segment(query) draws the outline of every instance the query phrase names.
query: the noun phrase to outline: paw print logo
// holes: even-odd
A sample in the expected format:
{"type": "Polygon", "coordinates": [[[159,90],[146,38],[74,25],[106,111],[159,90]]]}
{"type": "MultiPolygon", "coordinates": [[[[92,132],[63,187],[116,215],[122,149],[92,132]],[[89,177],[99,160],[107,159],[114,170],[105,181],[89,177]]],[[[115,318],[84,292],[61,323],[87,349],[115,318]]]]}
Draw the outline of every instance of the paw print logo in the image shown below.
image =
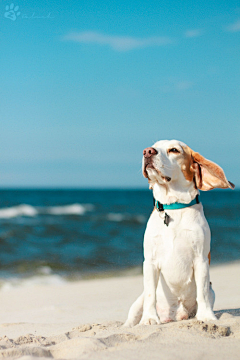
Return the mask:
{"type": "Polygon", "coordinates": [[[6,5],[5,10],[4,17],[9,19],[13,21],[15,21],[20,14],[20,11],[17,10],[19,10],[19,6],[14,6],[14,3],[9,4],[11,5],[6,5]]]}

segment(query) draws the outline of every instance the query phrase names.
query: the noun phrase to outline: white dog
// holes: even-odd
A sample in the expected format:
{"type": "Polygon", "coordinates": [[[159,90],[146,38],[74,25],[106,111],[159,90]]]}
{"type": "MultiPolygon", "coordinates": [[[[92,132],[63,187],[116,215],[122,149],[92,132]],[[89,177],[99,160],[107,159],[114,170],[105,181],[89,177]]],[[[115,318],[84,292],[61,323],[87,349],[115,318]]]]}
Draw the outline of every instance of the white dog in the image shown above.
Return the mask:
{"type": "Polygon", "coordinates": [[[137,324],[157,324],[177,320],[187,319],[196,315],[196,319],[204,321],[216,319],[213,310],[215,296],[210,284],[209,273],[210,251],[210,230],[204,215],[203,208],[199,198],[199,193],[198,189],[206,191],[216,188],[234,188],[233,184],[227,180],[223,170],[217,165],[192,150],[184,143],[174,140],[170,141],[164,140],[156,143],[151,147],[144,149],[142,166],[143,174],[149,180],[149,188],[153,190],[153,194],[155,201],[155,206],[148,222],[144,238],[144,255],[145,259],[143,267],[144,277],[144,292],[131,306],[125,326],[133,326],[137,324]]]}

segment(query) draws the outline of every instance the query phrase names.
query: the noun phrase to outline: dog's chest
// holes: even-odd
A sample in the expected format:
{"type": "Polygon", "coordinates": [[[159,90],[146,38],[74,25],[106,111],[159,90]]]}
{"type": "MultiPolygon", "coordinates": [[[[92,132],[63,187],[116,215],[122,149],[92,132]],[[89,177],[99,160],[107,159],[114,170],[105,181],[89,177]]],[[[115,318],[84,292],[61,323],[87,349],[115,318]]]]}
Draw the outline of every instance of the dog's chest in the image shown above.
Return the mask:
{"type": "Polygon", "coordinates": [[[185,267],[189,268],[188,264],[192,264],[193,259],[196,252],[197,247],[203,246],[205,236],[201,226],[202,214],[192,209],[192,211],[173,211],[169,213],[171,219],[168,227],[164,223],[164,214],[160,214],[156,211],[153,212],[148,222],[145,234],[144,243],[144,252],[145,258],[151,258],[163,272],[164,268],[169,270],[174,268],[183,271],[185,267]]]}

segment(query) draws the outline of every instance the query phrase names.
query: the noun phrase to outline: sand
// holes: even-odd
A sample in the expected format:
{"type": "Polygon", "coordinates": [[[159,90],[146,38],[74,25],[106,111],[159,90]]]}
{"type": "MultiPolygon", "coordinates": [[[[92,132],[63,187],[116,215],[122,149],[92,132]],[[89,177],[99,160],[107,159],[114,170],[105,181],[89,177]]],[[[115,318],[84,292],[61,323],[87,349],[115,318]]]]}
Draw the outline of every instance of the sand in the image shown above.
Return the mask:
{"type": "Polygon", "coordinates": [[[152,326],[138,326],[131,328],[126,328],[122,326],[127,317],[128,310],[131,304],[142,291],[142,275],[130,276],[60,283],[55,285],[28,284],[12,287],[4,287],[0,292],[0,358],[29,360],[34,359],[136,359],[227,359],[240,359],[240,263],[211,267],[211,279],[216,295],[215,312],[218,320],[206,323],[200,322],[194,319],[152,326]]]}

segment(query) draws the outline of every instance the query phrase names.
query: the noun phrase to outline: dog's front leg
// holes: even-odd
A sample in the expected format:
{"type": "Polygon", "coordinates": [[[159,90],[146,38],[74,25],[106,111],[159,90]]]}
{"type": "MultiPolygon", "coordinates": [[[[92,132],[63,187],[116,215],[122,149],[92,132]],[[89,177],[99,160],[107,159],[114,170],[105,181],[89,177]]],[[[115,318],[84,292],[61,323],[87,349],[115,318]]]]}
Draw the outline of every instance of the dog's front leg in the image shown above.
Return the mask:
{"type": "Polygon", "coordinates": [[[198,307],[196,317],[198,320],[205,321],[212,320],[216,320],[216,318],[213,312],[213,310],[211,306],[209,292],[210,290],[209,271],[208,259],[206,259],[200,256],[195,259],[194,264],[194,273],[197,291],[197,301],[198,307]]]}
{"type": "Polygon", "coordinates": [[[145,260],[143,265],[144,285],[144,294],[143,315],[140,324],[149,325],[161,324],[157,314],[156,307],[156,290],[159,277],[159,271],[157,267],[152,263],[152,261],[145,260]]]}

